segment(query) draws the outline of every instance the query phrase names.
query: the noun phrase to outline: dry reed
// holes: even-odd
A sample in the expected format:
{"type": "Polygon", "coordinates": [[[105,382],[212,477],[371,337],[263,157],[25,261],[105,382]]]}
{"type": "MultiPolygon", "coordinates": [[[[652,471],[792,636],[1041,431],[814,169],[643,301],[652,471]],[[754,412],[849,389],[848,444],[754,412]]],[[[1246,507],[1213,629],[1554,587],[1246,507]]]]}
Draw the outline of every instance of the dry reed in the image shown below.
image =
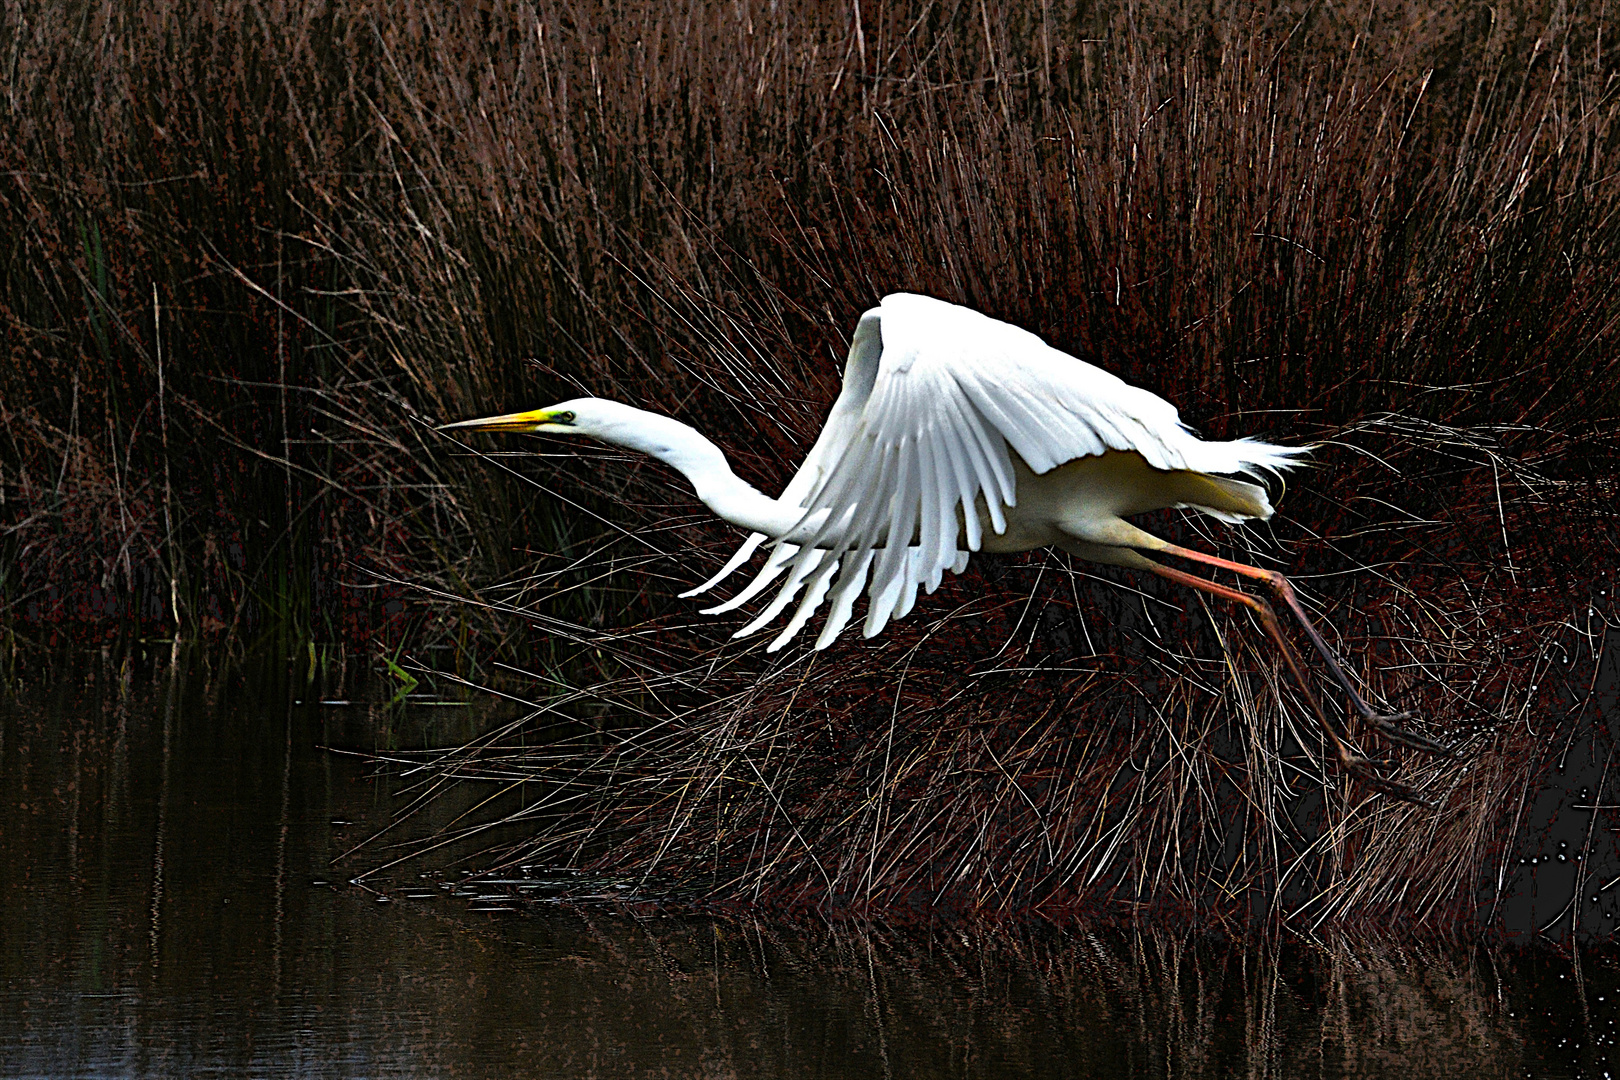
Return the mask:
{"type": "Polygon", "coordinates": [[[17,363],[2,388],[15,452],[6,463],[9,612],[52,580],[47,552],[95,551],[108,581],[123,550],[189,582],[193,621],[236,625],[269,564],[303,575],[308,612],[330,607],[331,580],[411,590],[437,618],[540,631],[502,654],[533,713],[461,753],[439,754],[433,790],[481,776],[516,788],[535,837],[510,861],[585,869],[648,894],[793,907],[1071,914],[1165,908],[1229,920],[1278,909],[1307,924],[1376,919],[1455,927],[1486,917],[1522,814],[1561,740],[1600,721],[1582,710],[1613,608],[1592,586],[1613,565],[1613,426],[1620,318],[1614,68],[1604,17],[1445,12],[1422,24],[1392,12],[1226,15],[1047,7],[1023,17],[957,9],[618,3],[598,7],[222,6],[146,17],[92,4],[85,23],[17,8],[5,20],[12,123],[3,204],[20,237],[3,296],[17,363]],[[1398,774],[1440,800],[1434,814],[1367,796],[1321,766],[1320,746],[1246,620],[1161,587],[1042,554],[981,562],[878,641],[771,657],[723,641],[733,623],[700,620],[672,594],[706,575],[734,539],[656,465],[561,443],[525,459],[466,457],[420,423],[594,393],[661,407],[717,437],[744,478],[777,490],[819,426],[855,316],[899,288],[973,304],[1167,396],[1210,437],[1251,433],[1324,445],[1270,529],[1210,533],[1168,516],[1153,527],[1295,572],[1375,697],[1420,710],[1430,731],[1461,744],[1455,760],[1401,759],[1398,774]],[[157,372],[145,304],[154,279],[169,315],[170,422],[203,449],[160,498],[152,427],[136,407],[157,372]],[[47,477],[92,475],[91,458],[131,507],[117,545],[87,548],[47,477]],[[157,514],[180,504],[180,541],[161,536],[157,514]]]}

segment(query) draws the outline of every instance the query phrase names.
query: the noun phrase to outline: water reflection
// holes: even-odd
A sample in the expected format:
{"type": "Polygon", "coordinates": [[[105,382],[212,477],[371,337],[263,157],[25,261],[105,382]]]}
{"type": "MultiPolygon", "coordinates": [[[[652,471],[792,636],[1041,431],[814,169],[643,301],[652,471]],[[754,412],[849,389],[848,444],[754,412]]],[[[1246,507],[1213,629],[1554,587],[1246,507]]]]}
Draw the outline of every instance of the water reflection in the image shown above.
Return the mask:
{"type": "Polygon", "coordinates": [[[356,760],[318,751],[320,744],[370,746],[375,738],[462,738],[479,719],[438,712],[411,731],[358,708],[293,707],[277,685],[206,689],[173,679],[133,686],[126,667],[60,683],[68,689],[8,701],[0,711],[0,1061],[10,1076],[643,1076],[1446,1076],[1601,1075],[1607,1069],[1620,983],[1612,954],[1465,952],[1364,945],[1241,947],[1170,933],[1089,933],[1046,928],[905,930],[669,917],[523,903],[524,914],[500,913],[513,889],[465,889],[400,871],[382,886],[392,903],[342,883],[328,862],[394,813],[393,784],[368,781],[356,760]]]}

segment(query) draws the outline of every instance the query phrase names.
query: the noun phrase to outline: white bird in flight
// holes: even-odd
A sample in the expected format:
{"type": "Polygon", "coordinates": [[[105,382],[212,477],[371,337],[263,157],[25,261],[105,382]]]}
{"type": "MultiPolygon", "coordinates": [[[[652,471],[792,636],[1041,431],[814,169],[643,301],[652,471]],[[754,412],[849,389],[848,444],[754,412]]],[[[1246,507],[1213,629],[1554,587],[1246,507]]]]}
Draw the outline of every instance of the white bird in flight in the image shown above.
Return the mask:
{"type": "Polygon", "coordinates": [[[1396,725],[1411,714],[1379,714],[1359,695],[1282,574],[1167,543],[1124,520],[1130,516],[1168,508],[1192,508],[1231,524],[1272,516],[1267,489],[1233,476],[1278,473],[1307,450],[1253,440],[1202,441],[1183,425],[1173,404],[1048,345],[1034,334],[962,306],[900,292],[862,316],[854,334],[839,395],[817,440],[780,498],[771,498],[735,476],[717,445],[673,418],[605,399],[581,398],[547,408],[446,424],[440,431],[507,431],[584,435],[653,456],[683,473],[712,512],[752,534],[714,577],[682,596],[711,590],[770,541],[770,554],[750,585],[706,614],[734,610],[786,575],[773,600],[736,637],[762,629],[798,599],[796,610],[768,650],[784,647],[830,598],[830,609],[814,647],[826,648],[849,622],[861,591],[869,596],[863,634],[869,638],[911,611],[919,588],[933,593],[947,570],[960,574],[973,551],[1018,552],[1052,546],[1095,562],[1142,570],[1245,605],[1257,614],[1306,697],[1339,762],[1350,774],[1386,794],[1422,803],[1414,790],[1379,776],[1370,760],[1353,751],[1319,704],[1270,604],[1258,597],[1161,564],[1144,553],[1180,558],[1261,581],[1286,605],[1362,718],[1396,743],[1441,753],[1441,745],[1396,725]]]}

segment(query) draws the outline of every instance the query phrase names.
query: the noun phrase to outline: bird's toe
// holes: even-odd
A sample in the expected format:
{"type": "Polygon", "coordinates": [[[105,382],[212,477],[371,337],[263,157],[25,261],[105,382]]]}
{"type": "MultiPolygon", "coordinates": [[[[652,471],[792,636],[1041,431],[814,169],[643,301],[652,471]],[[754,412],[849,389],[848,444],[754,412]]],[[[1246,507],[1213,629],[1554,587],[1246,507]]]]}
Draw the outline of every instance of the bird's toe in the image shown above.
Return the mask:
{"type": "Polygon", "coordinates": [[[1369,724],[1384,737],[1395,743],[1425,752],[1448,757],[1452,752],[1451,748],[1416,732],[1398,725],[1395,721],[1409,718],[1413,715],[1409,712],[1387,716],[1377,716],[1369,718],[1369,724]]]}
{"type": "Polygon", "coordinates": [[[1424,797],[1413,787],[1393,781],[1379,774],[1374,768],[1374,764],[1388,764],[1351,754],[1342,759],[1342,763],[1347,772],[1360,783],[1390,797],[1431,809],[1435,804],[1424,797]]]}

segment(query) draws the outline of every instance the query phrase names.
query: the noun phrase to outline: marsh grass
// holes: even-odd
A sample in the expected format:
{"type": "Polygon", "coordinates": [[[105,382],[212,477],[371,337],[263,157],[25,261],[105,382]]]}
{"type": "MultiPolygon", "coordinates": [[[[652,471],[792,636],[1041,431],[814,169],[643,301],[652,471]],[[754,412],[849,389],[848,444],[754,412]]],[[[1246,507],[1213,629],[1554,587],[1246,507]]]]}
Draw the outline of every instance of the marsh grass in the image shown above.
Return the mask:
{"type": "Polygon", "coordinates": [[[1612,20],[1489,11],[1209,14],[1049,5],[1025,17],[933,5],[875,11],[788,4],[433,7],[261,6],[243,3],[148,16],[111,4],[7,14],[9,141],[3,205],[15,236],[2,287],[13,360],[4,381],[7,633],[37,635],[62,624],[27,607],[70,582],[109,590],[148,624],[228,637],[273,624],[315,633],[453,638],[476,680],[531,702],[522,719],[434,762],[420,796],[474,778],[507,784],[534,839],[492,861],[580,869],[649,895],[794,908],[1072,914],[1170,909],[1227,921],[1277,909],[1309,923],[1379,918],[1457,927],[1489,908],[1522,814],[1562,739],[1607,728],[1586,706],[1612,608],[1614,439],[1620,307],[1612,20]],[[879,639],[768,657],[676,599],[738,542],[659,465],[575,443],[451,442],[427,424],[591,393],[659,407],[714,436],[747,480],[778,491],[818,430],[858,313],[902,288],[974,305],[1171,398],[1202,433],[1322,444],[1270,527],[1232,532],[1165,515],[1152,528],[1294,573],[1367,688],[1461,749],[1451,760],[1396,754],[1395,774],[1438,800],[1433,814],[1368,795],[1325,768],[1318,738],[1248,619],[1161,586],[1043,554],[979,561],[879,639]]]}

